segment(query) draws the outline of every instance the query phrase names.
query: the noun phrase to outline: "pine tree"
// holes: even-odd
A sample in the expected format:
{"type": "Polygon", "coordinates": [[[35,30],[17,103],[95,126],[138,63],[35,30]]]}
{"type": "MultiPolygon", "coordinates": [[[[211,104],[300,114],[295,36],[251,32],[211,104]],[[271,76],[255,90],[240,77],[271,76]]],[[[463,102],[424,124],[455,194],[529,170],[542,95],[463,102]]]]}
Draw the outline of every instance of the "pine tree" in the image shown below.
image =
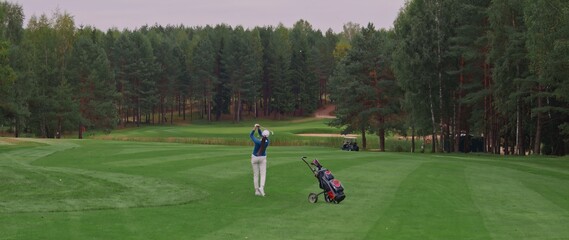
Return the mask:
{"type": "Polygon", "coordinates": [[[200,93],[202,102],[202,107],[207,115],[207,120],[212,122],[212,118],[211,114],[214,89],[217,80],[214,73],[215,67],[215,58],[214,49],[210,39],[206,36],[201,36],[196,38],[197,44],[192,53],[190,73],[196,85],[196,91],[200,93]]]}
{"type": "Polygon", "coordinates": [[[281,116],[287,113],[291,113],[294,109],[295,105],[293,90],[293,84],[291,80],[291,59],[292,54],[291,45],[289,41],[289,31],[284,26],[280,25],[275,30],[271,37],[268,49],[272,50],[269,54],[270,64],[268,67],[268,75],[271,82],[272,95],[271,110],[275,112],[275,115],[280,114],[281,116]]]}
{"type": "Polygon", "coordinates": [[[336,108],[338,119],[331,125],[340,126],[346,126],[347,131],[360,131],[362,135],[362,147],[367,149],[367,143],[365,135],[366,131],[377,133],[380,140],[379,150],[385,151],[385,135],[387,130],[394,127],[399,120],[395,116],[399,111],[399,100],[400,90],[394,80],[389,61],[393,47],[386,31],[376,31],[372,24],[361,30],[361,33],[353,37],[352,47],[344,58],[338,65],[331,83],[332,93],[331,97],[337,104],[336,108]]]}
{"type": "Polygon", "coordinates": [[[83,129],[99,129],[107,131],[111,130],[116,126],[118,118],[116,108],[116,100],[118,96],[116,93],[116,87],[108,58],[103,48],[99,44],[100,39],[96,35],[103,35],[96,30],[88,27],[80,30],[78,39],[76,41],[71,54],[69,66],[70,69],[68,77],[74,88],[74,100],[79,104],[78,108],[81,116],[80,123],[78,129],[78,138],[83,138],[83,129]]]}
{"type": "Polygon", "coordinates": [[[512,138],[512,133],[517,133],[516,141],[518,146],[517,154],[524,155],[526,146],[522,145],[524,141],[521,137],[525,135],[523,131],[528,124],[528,111],[530,107],[524,100],[528,97],[527,93],[533,84],[528,80],[532,78],[529,71],[529,62],[525,46],[526,36],[526,28],[522,13],[522,5],[508,0],[493,1],[489,9],[490,33],[489,37],[491,46],[489,61],[493,65],[492,74],[493,83],[488,89],[492,89],[493,94],[486,97],[487,101],[492,101],[492,112],[486,112],[486,144],[489,151],[498,154],[500,150],[499,142],[502,137],[507,140],[512,138]],[[500,124],[503,128],[499,129],[500,124]]]}
{"type": "Polygon", "coordinates": [[[568,19],[569,5],[568,1],[554,0],[550,1],[537,0],[533,1],[524,1],[524,17],[527,27],[527,40],[524,46],[527,46],[531,72],[535,75],[533,87],[531,93],[531,99],[538,104],[531,109],[531,114],[536,120],[536,131],[533,151],[537,154],[541,153],[542,148],[548,154],[564,155],[569,149],[569,134],[561,135],[559,130],[563,130],[569,120],[569,103],[567,91],[569,72],[568,42],[569,34],[568,19]]]}

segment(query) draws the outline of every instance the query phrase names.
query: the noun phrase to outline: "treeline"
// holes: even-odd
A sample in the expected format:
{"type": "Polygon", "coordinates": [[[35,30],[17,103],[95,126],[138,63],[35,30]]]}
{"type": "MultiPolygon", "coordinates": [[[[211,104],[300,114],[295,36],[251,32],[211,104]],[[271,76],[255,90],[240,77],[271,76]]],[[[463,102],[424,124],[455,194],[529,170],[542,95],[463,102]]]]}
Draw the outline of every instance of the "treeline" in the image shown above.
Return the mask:
{"type": "Polygon", "coordinates": [[[474,143],[479,143],[480,151],[498,154],[548,154],[565,155],[569,149],[569,23],[569,1],[563,0],[409,0],[401,10],[392,30],[386,31],[376,31],[372,25],[362,29],[352,40],[351,48],[335,69],[331,82],[332,98],[337,104],[338,117],[333,125],[347,127],[347,131],[356,131],[362,134],[365,148],[365,133],[376,133],[379,137],[380,149],[384,150],[385,131],[394,131],[406,136],[431,135],[433,152],[452,152],[476,150],[474,143]]]}
{"type": "Polygon", "coordinates": [[[229,115],[237,123],[245,117],[271,116],[275,118],[310,114],[329,99],[337,105],[336,118],[331,124],[362,135],[362,147],[367,148],[366,134],[379,136],[379,150],[385,150],[385,136],[391,133],[410,136],[415,150],[415,135],[431,142],[432,152],[480,151],[498,154],[566,154],[569,149],[569,23],[569,2],[562,0],[409,0],[401,10],[392,30],[377,29],[371,24],[365,27],[347,23],[342,33],[315,31],[307,21],[299,20],[291,29],[283,26],[246,29],[224,25],[197,27],[173,26],[146,26],[133,30],[112,29],[104,32],[92,27],[76,26],[70,14],[56,12],[51,16],[33,16],[24,29],[22,6],[4,2],[0,3],[0,127],[12,131],[16,137],[23,133],[43,137],[57,137],[59,133],[72,130],[81,134],[86,129],[111,130],[118,125],[163,124],[172,122],[174,118],[215,121],[229,115]]]}
{"type": "Polygon", "coordinates": [[[199,118],[214,121],[231,114],[233,121],[238,122],[244,117],[269,116],[273,118],[284,116],[300,116],[309,114],[326,101],[326,83],[334,66],[333,52],[339,37],[330,30],[325,33],[313,29],[307,21],[299,20],[291,29],[283,26],[246,29],[224,25],[197,27],[171,26],[146,26],[133,30],[112,29],[104,32],[89,26],[76,26],[71,15],[57,11],[51,16],[32,16],[24,29],[22,7],[16,4],[2,2],[0,11],[1,71],[0,124],[18,136],[23,133],[41,137],[57,137],[65,131],[79,132],[80,139],[85,129],[111,130],[118,125],[171,123],[174,118],[189,119],[199,118]]]}

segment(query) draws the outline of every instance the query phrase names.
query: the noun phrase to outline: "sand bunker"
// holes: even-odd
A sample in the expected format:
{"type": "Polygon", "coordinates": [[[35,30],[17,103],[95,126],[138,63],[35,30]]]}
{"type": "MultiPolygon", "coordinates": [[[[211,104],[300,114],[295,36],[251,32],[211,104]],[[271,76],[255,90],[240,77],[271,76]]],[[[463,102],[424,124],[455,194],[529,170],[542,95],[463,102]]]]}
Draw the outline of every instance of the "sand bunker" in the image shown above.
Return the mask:
{"type": "Polygon", "coordinates": [[[352,134],[345,135],[339,134],[325,134],[312,133],[308,134],[296,134],[299,136],[317,137],[357,137],[360,135],[352,134]]]}

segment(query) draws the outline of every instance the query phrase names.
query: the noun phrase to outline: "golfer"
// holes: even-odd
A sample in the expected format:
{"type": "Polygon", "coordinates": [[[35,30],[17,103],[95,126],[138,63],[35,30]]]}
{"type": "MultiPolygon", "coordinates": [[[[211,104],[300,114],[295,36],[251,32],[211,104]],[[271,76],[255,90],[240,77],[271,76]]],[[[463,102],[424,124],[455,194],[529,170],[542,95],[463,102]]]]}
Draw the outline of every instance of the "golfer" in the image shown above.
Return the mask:
{"type": "Polygon", "coordinates": [[[254,147],[251,158],[251,162],[253,170],[253,179],[255,190],[255,195],[260,196],[265,196],[264,188],[265,184],[266,176],[266,165],[267,161],[266,156],[266,150],[269,144],[269,131],[265,130],[261,132],[259,124],[256,124],[250,134],[250,138],[254,143],[254,147]],[[254,136],[255,130],[262,138],[259,140],[254,136]]]}

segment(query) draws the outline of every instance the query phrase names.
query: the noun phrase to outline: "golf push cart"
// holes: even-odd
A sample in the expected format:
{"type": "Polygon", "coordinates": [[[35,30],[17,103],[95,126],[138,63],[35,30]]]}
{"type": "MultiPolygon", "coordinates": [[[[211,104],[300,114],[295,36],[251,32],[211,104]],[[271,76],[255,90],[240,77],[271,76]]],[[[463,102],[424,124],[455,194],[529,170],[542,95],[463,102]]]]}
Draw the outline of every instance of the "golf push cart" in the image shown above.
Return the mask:
{"type": "Polygon", "coordinates": [[[345,198],[344,189],[341,183],[338,179],[335,179],[330,170],[323,167],[316,158],[310,164],[306,161],[306,157],[302,157],[302,159],[310,169],[319,182],[319,186],[323,191],[319,193],[310,193],[308,197],[308,201],[312,203],[317,203],[319,195],[324,194],[324,198],[326,202],[330,202],[338,204],[345,198]]]}

